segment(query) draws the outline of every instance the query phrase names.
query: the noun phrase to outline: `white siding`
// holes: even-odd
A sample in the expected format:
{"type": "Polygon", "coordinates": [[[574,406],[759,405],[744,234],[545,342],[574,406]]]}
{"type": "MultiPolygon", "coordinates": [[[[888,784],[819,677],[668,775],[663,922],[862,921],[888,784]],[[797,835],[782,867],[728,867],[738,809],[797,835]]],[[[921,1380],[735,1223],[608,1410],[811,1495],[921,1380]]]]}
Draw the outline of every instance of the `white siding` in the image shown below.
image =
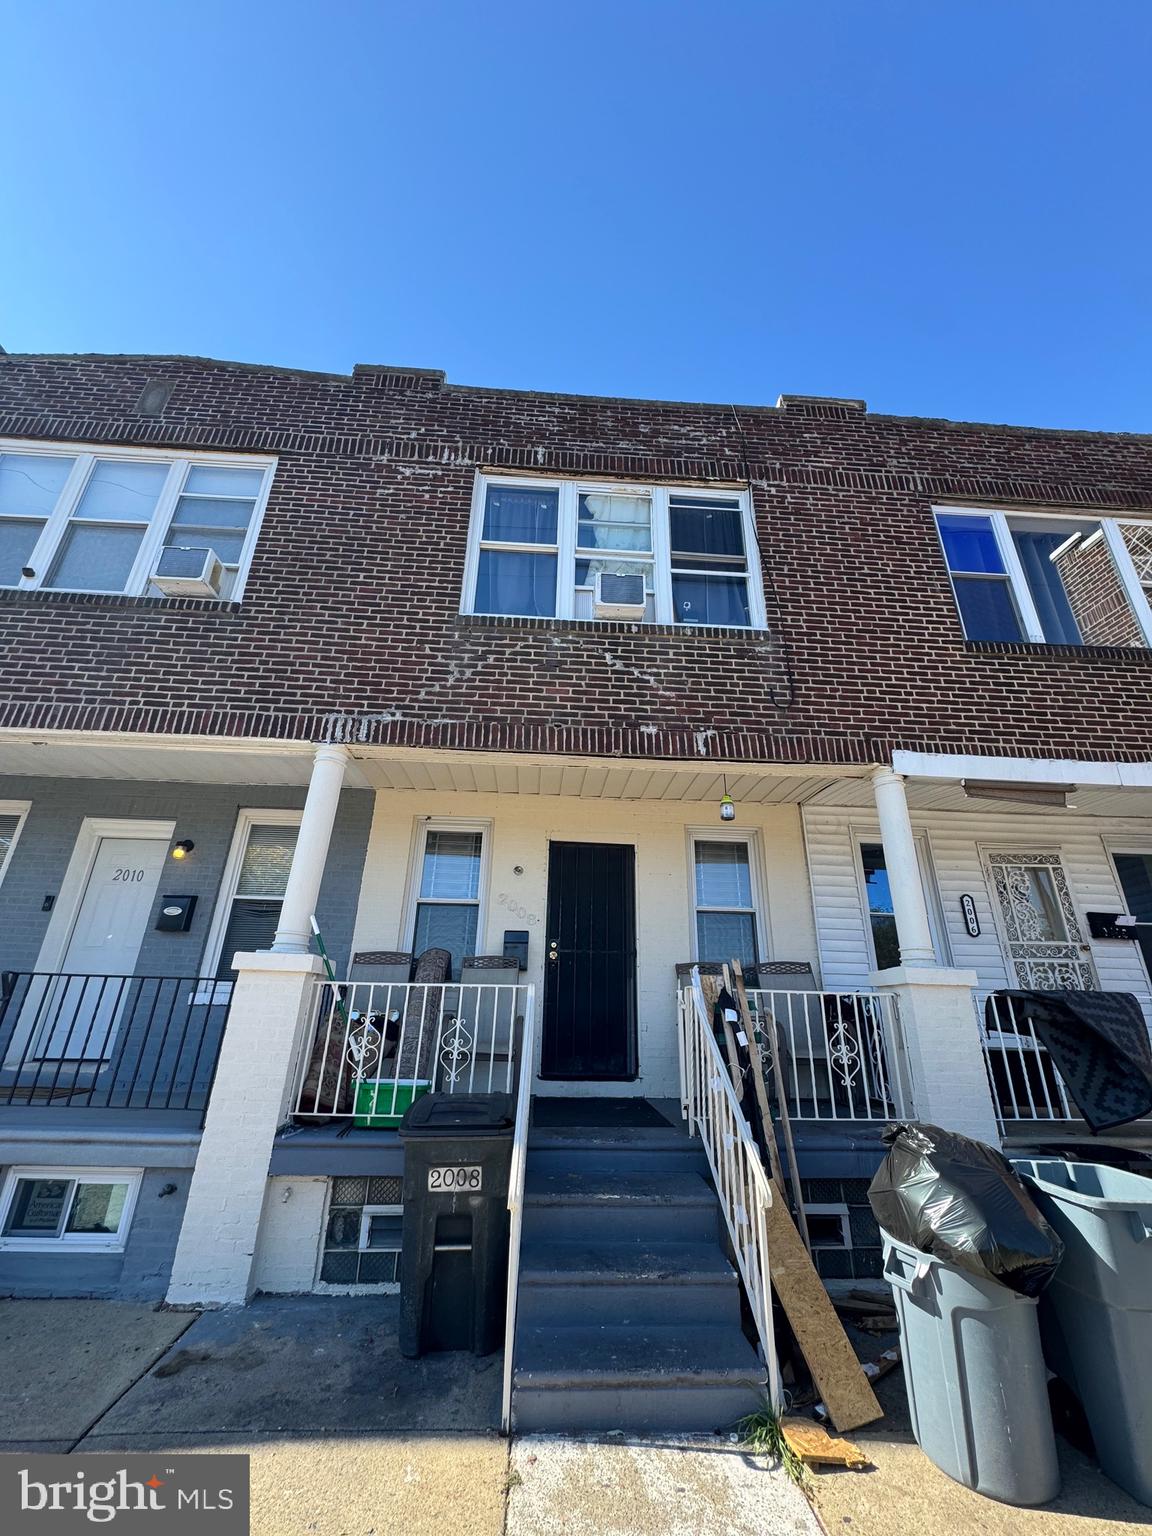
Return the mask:
{"type": "MultiPolygon", "coordinates": [[[[1057,852],[1061,855],[1086,939],[1088,911],[1123,911],[1125,906],[1108,848],[1152,848],[1152,821],[1077,816],[1075,812],[1028,814],[1015,809],[1010,812],[912,812],[913,829],[927,838],[952,960],[957,967],[977,971],[981,991],[1009,984],[981,859],[981,848],[1057,852]],[[960,911],[961,894],[973,896],[982,934],[972,939],[965,930],[960,911]]],[[[803,815],[825,988],[866,986],[871,964],[864,908],[856,872],[853,843],[858,836],[878,838],[877,825],[865,814],[808,807],[803,815]]],[[[1103,989],[1135,992],[1147,1001],[1150,988],[1138,945],[1129,942],[1088,940],[1103,989]]]]}

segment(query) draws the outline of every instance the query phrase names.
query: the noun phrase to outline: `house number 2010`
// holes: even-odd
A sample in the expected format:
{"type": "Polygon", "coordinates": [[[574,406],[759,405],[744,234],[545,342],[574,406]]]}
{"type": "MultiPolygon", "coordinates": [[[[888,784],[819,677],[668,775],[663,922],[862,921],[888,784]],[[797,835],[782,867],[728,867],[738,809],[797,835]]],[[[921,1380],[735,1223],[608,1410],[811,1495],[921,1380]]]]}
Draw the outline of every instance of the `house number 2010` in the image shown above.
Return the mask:
{"type": "Polygon", "coordinates": [[[138,883],[143,881],[145,877],[145,869],[116,868],[113,875],[113,883],[138,883]]]}

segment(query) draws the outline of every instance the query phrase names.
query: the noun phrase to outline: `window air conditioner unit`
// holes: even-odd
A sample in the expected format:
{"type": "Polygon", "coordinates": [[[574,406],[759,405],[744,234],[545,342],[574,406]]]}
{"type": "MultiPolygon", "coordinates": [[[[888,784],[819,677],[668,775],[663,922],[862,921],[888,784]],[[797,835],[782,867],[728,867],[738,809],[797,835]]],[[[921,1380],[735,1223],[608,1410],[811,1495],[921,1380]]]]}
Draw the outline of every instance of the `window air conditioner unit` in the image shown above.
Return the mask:
{"type": "Polygon", "coordinates": [[[646,599],[644,574],[621,574],[602,571],[596,574],[593,607],[594,616],[598,618],[641,619],[645,616],[646,599]]]}
{"type": "Polygon", "coordinates": [[[223,577],[222,562],[211,549],[203,547],[171,546],[162,550],[151,578],[151,583],[165,595],[175,597],[220,597],[223,577]]]}

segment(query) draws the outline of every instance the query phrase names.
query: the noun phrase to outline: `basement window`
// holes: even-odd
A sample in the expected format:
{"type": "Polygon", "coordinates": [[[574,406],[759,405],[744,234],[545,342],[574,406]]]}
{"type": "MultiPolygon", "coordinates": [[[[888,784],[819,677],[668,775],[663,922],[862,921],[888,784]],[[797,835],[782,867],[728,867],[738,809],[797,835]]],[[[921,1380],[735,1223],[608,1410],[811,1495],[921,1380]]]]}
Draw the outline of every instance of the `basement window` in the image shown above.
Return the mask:
{"type": "Polygon", "coordinates": [[[1152,644],[1152,524],[1109,518],[1090,518],[942,508],[936,510],[937,526],[966,638],[977,641],[1028,641],[1077,646],[1147,647],[1152,644]]]}
{"type": "Polygon", "coordinates": [[[402,1180],[398,1177],[338,1177],[331,1180],[330,1200],[318,1281],[325,1287],[393,1286],[399,1282],[402,1239],[402,1180]]]}
{"type": "Polygon", "coordinates": [[[853,1245],[849,1211],[846,1204],[806,1205],[805,1213],[812,1249],[850,1249],[853,1245]]]}
{"type": "Polygon", "coordinates": [[[598,619],[596,604],[597,578],[603,576],[634,577],[636,622],[764,628],[763,596],[750,498],[746,490],[517,479],[481,475],[477,481],[462,611],[468,613],[543,618],[598,619]]]}
{"type": "Polygon", "coordinates": [[[222,564],[221,600],[235,600],[241,597],[275,467],[271,460],[204,454],[170,455],[139,449],[98,450],[84,445],[44,445],[0,440],[0,588],[159,596],[150,579],[162,550],[176,546],[214,552],[222,564]]]}
{"type": "Polygon", "coordinates": [[[142,1178],[142,1170],[74,1169],[55,1167],[11,1167],[0,1193],[0,1249],[48,1252],[80,1249],[87,1251],[123,1250],[142,1178]]]}

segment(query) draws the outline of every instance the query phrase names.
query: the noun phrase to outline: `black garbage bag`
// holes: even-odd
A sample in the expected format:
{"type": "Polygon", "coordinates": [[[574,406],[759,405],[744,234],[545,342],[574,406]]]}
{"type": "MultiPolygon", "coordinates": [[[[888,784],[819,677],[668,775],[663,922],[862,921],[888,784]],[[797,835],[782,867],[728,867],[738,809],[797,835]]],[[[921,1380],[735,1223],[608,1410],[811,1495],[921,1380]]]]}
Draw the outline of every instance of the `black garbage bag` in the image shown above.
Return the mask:
{"type": "Polygon", "coordinates": [[[896,1124],[887,1126],[881,1137],[890,1150],[869,1187],[869,1201],[879,1225],[899,1242],[946,1261],[982,1279],[995,1281],[1024,1296],[1037,1296],[1053,1276],[1063,1254],[1063,1242],[1045,1220],[1018,1175],[999,1152],[980,1142],[930,1124],[896,1124]]]}

